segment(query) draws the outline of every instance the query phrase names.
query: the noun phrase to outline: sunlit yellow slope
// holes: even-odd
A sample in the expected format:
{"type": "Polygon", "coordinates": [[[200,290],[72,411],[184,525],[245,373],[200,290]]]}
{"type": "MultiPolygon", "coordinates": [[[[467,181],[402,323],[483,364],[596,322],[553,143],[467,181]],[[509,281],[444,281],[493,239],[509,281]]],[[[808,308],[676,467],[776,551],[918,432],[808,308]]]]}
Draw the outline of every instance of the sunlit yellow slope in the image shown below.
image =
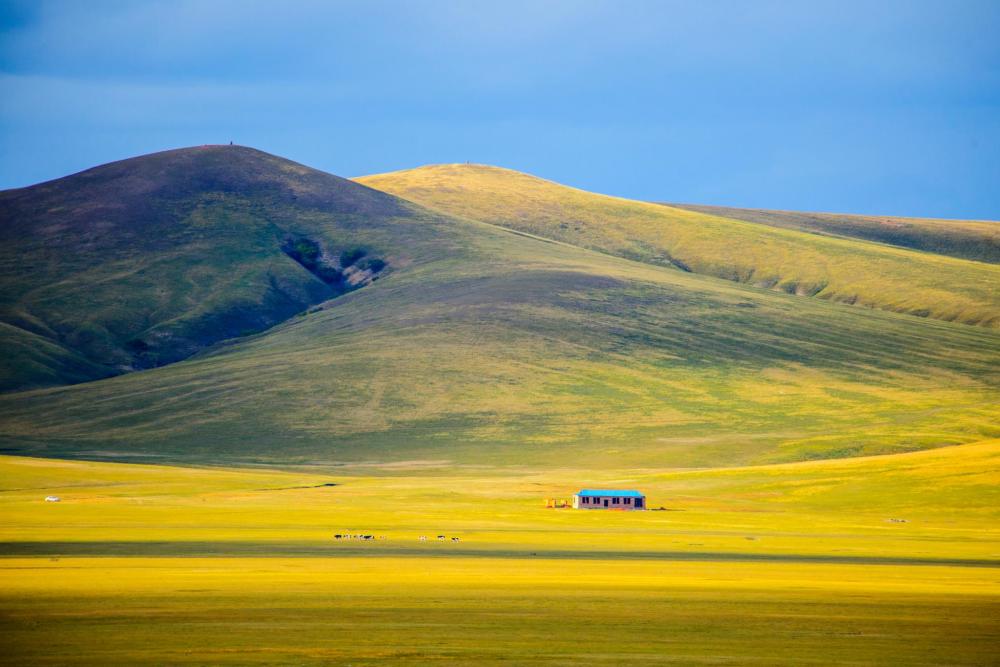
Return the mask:
{"type": "Polygon", "coordinates": [[[796,294],[994,328],[1000,326],[1000,266],[888,246],[857,239],[826,237],[791,229],[778,228],[671,207],[594,194],[510,170],[490,166],[453,164],[432,166],[359,178],[361,183],[450,214],[470,218],[654,264],[672,264],[678,268],[796,294]]]}

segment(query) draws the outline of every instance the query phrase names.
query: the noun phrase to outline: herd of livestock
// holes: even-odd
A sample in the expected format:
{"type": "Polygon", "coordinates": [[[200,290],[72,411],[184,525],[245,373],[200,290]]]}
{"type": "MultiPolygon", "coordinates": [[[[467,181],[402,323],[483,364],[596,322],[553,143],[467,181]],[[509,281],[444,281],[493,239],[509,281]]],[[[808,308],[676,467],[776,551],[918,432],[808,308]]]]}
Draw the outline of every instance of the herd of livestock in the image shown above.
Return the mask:
{"type": "MultiPolygon", "coordinates": [[[[334,535],[334,540],[359,540],[363,541],[380,540],[384,540],[389,539],[384,535],[355,534],[339,533],[334,535]]],[[[435,538],[439,541],[443,541],[460,542],[460,537],[448,537],[444,535],[439,535],[435,538]]],[[[428,536],[419,536],[417,540],[424,542],[428,540],[428,536]]]]}

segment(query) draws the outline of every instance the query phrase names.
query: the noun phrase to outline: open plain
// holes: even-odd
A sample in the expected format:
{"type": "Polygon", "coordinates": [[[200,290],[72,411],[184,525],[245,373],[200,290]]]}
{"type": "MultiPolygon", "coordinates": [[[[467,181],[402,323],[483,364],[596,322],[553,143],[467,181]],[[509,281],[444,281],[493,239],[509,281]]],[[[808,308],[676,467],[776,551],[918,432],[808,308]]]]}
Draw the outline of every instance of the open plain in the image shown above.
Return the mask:
{"type": "Polygon", "coordinates": [[[332,660],[352,664],[455,662],[467,664],[646,664],[992,664],[1000,637],[999,441],[936,450],[868,458],[713,470],[658,471],[448,467],[430,461],[309,471],[190,468],[4,457],[0,463],[0,602],[5,660],[8,664],[318,664],[332,660]],[[545,499],[565,497],[583,482],[643,487],[655,512],[608,512],[545,508],[545,499]],[[374,534],[375,540],[334,540],[336,534],[374,534]]]}

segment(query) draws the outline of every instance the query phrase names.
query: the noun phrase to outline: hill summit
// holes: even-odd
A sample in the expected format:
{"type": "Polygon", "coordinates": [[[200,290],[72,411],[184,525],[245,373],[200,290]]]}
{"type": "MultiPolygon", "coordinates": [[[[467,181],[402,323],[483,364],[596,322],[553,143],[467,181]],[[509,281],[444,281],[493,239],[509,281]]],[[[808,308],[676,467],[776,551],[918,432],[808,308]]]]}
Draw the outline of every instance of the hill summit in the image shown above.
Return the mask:
{"type": "Polygon", "coordinates": [[[7,390],[86,380],[177,361],[224,339],[261,331],[317,303],[367,283],[389,269],[383,246],[369,245],[376,228],[392,220],[413,217],[413,207],[391,195],[243,146],[202,146],[158,153],[112,163],[39,185],[0,193],[0,357],[5,358],[0,387],[7,390]]]}

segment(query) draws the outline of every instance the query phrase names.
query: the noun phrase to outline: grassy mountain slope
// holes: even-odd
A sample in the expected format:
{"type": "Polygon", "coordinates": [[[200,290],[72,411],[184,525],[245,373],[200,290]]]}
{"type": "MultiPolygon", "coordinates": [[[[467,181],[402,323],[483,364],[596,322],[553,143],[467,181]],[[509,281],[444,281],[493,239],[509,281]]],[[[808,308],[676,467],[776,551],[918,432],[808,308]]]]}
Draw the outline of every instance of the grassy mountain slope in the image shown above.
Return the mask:
{"type": "MultiPolygon", "coordinates": [[[[165,212],[155,231],[123,237],[113,248],[117,254],[102,263],[93,251],[79,270],[71,254],[57,255],[38,269],[8,266],[8,313],[58,313],[70,331],[141,318],[143,342],[199,340],[193,332],[222,328],[215,314],[254,304],[252,311],[285,314],[265,300],[296,285],[319,303],[257,335],[251,334],[203,348],[192,359],[81,385],[21,391],[0,396],[0,448],[12,453],[162,461],[298,463],[343,461],[563,464],[569,459],[583,465],[724,465],[896,452],[981,440],[997,434],[1000,331],[801,298],[674,269],[645,264],[464,218],[444,215],[249,149],[196,149],[152,156],[171,164],[180,155],[186,168],[148,169],[164,190],[196,203],[185,216],[163,205],[162,198],[138,197],[121,215],[114,234],[70,226],[47,237],[56,247],[110,247],[106,238],[126,235],[135,205],[165,212]],[[309,239],[336,261],[361,242],[375,258],[385,258],[381,278],[362,288],[342,293],[316,277],[330,266],[298,243],[309,239]],[[74,278],[52,283],[64,255],[74,278]],[[173,299],[155,300],[159,282],[173,299]],[[59,283],[77,297],[55,294],[59,283]],[[153,331],[188,332],[160,338],[153,331]]],[[[44,372],[81,362],[73,347],[32,348],[41,358],[17,357],[19,365],[51,363],[44,372]]],[[[106,208],[117,200],[102,190],[84,189],[55,211],[106,208]]],[[[141,158],[119,177],[131,182],[150,164],[141,158]]],[[[44,229],[52,221],[40,213],[27,229],[44,229]]],[[[828,241],[802,232],[770,231],[828,241]]],[[[117,343],[133,331],[106,338],[117,343]]]]}
{"type": "Polygon", "coordinates": [[[330,271],[336,270],[342,251],[365,245],[373,256],[395,253],[397,262],[409,261],[408,253],[420,251],[407,245],[406,221],[417,219],[410,206],[390,196],[259,151],[237,146],[209,146],[164,152],[109,164],[47,183],[0,193],[0,324],[0,356],[8,361],[0,380],[0,390],[21,389],[84,380],[176,361],[220,340],[261,330],[354,286],[338,275],[319,275],[289,255],[289,246],[304,240],[329,257],[330,271]]]}
{"type": "Polygon", "coordinates": [[[563,186],[511,170],[479,165],[438,165],[365,177],[357,181],[443,212],[478,220],[654,264],[672,265],[695,272],[800,295],[995,328],[1000,326],[1000,267],[849,239],[825,237],[792,229],[783,229],[666,206],[599,195],[563,186]]]}
{"type": "Polygon", "coordinates": [[[990,263],[1000,263],[1000,222],[914,218],[783,211],[686,204],[663,204],[670,207],[678,208],[777,227],[850,238],[857,238],[896,246],[990,263]]]}
{"type": "Polygon", "coordinates": [[[13,326],[0,322],[0,339],[2,346],[0,357],[0,388],[43,386],[82,382],[112,375],[107,368],[95,363],[47,338],[13,326]]]}
{"type": "Polygon", "coordinates": [[[419,228],[425,239],[459,236],[447,253],[401,268],[370,286],[328,302],[261,335],[229,344],[181,363],[87,384],[0,396],[0,441],[7,452],[113,458],[154,457],[164,461],[281,463],[412,460],[494,464],[665,465],[708,466],[893,452],[967,442],[996,434],[999,333],[989,329],[840,306],[618,258],[469,221],[440,229],[432,224],[419,228]]]}

